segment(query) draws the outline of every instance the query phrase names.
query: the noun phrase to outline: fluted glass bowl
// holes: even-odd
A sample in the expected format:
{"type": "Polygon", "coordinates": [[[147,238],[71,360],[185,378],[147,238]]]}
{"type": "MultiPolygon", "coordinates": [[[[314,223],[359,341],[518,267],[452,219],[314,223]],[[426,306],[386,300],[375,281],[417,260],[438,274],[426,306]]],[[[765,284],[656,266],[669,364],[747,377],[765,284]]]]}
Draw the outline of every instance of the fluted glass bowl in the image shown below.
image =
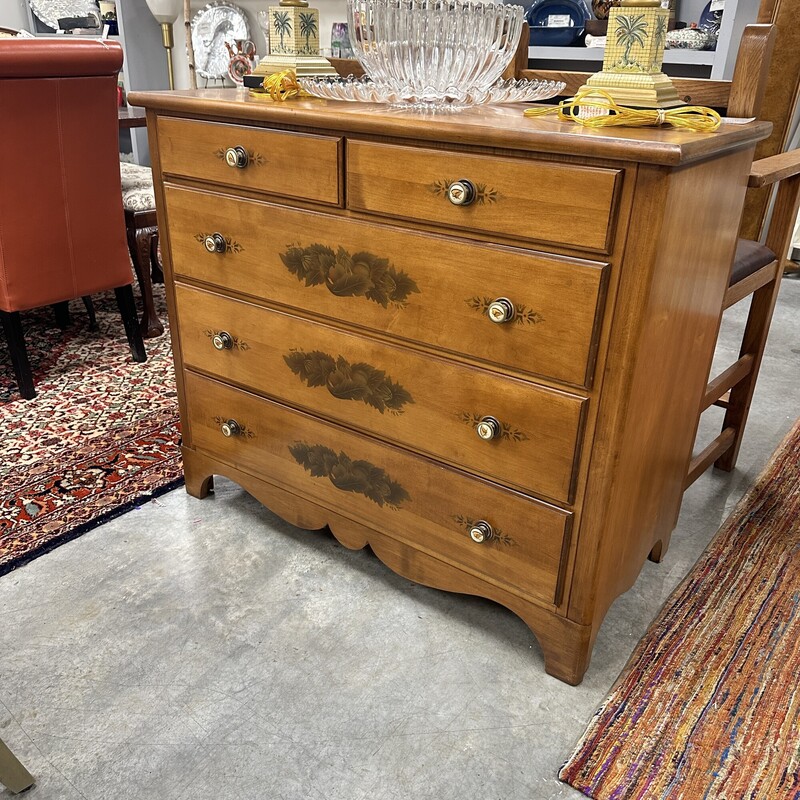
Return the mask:
{"type": "Polygon", "coordinates": [[[395,104],[429,108],[470,105],[479,102],[490,102],[491,90],[513,57],[519,43],[524,11],[521,6],[463,0],[348,0],[348,29],[354,52],[373,86],[375,100],[395,104]]]}

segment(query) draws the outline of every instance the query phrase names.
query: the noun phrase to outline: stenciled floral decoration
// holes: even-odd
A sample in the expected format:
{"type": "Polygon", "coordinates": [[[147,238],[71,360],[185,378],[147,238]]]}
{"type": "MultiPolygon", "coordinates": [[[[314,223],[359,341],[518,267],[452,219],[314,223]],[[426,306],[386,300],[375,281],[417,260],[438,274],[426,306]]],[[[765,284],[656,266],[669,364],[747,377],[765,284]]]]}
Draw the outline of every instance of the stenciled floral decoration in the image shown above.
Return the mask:
{"type": "MultiPolygon", "coordinates": [[[[239,427],[237,437],[254,438],[255,436],[254,432],[242,423],[237,423],[239,427]]],[[[215,416],[213,421],[219,426],[220,426],[229,421],[229,417],[215,416]]]]}
{"type": "MultiPolygon", "coordinates": [[[[517,442],[524,441],[528,441],[529,437],[522,431],[498,419],[500,423],[500,429],[499,438],[517,442]]],[[[483,415],[467,412],[460,412],[456,414],[460,420],[475,429],[483,418],[483,415]]]]}
{"type": "MultiPolygon", "coordinates": [[[[226,252],[231,253],[241,253],[244,249],[240,243],[228,237],[224,237],[226,244],[226,252]]],[[[214,234],[204,233],[203,232],[195,234],[194,239],[200,243],[205,244],[205,240],[214,234]]]]}
{"type": "MultiPolygon", "coordinates": [[[[492,526],[493,536],[488,542],[496,542],[505,546],[516,546],[517,544],[515,540],[501,530],[492,526]]],[[[475,522],[473,519],[462,515],[453,515],[451,518],[455,521],[457,525],[468,532],[474,526],[475,522]]]]}
{"type": "MultiPolygon", "coordinates": [[[[248,160],[248,165],[263,166],[267,164],[268,162],[265,156],[255,151],[251,151],[247,150],[248,160]]],[[[226,160],[226,155],[228,148],[221,147],[214,152],[214,155],[222,160],[226,160]]]]}
{"type": "Polygon", "coordinates": [[[365,251],[351,254],[341,246],[335,251],[326,245],[316,243],[304,248],[298,244],[288,245],[285,253],[281,253],[280,257],[287,269],[308,287],[324,284],[333,295],[345,297],[364,297],[387,309],[390,305],[401,308],[407,305],[409,294],[421,292],[415,281],[406,273],[397,269],[386,259],[365,251]]]}
{"type": "MultiPolygon", "coordinates": [[[[501,198],[500,194],[497,190],[487,186],[487,184],[475,183],[475,201],[479,204],[490,204],[495,202],[501,198]]],[[[434,195],[446,197],[452,184],[457,182],[455,180],[441,179],[433,182],[428,188],[434,195]]]]}
{"type": "MultiPolygon", "coordinates": [[[[543,316],[539,313],[530,309],[523,304],[515,304],[515,313],[512,322],[519,325],[532,325],[541,323],[545,321],[543,316]]],[[[490,305],[494,302],[494,298],[474,296],[465,300],[469,307],[487,316],[490,305]]]]}
{"type": "Polygon", "coordinates": [[[408,492],[382,469],[365,460],[353,460],[342,451],[337,454],[334,450],[319,444],[313,445],[298,441],[289,446],[289,450],[294,459],[313,477],[326,477],[339,490],[363,495],[381,507],[386,506],[398,510],[402,503],[410,499],[408,492]]]}
{"type": "Polygon", "coordinates": [[[335,357],[321,351],[312,351],[308,352],[293,350],[283,357],[287,365],[300,379],[310,387],[324,386],[336,398],[346,400],[360,400],[376,409],[383,414],[387,410],[393,414],[403,413],[403,405],[414,402],[410,393],[399,384],[392,381],[385,372],[367,363],[362,362],[351,364],[342,356],[335,357]]]}
{"type": "MultiPolygon", "coordinates": [[[[233,348],[243,351],[250,349],[250,347],[248,343],[235,336],[228,334],[231,339],[233,348]]],[[[203,332],[207,337],[211,339],[220,334],[226,332],[219,330],[207,329],[203,332]]]]}

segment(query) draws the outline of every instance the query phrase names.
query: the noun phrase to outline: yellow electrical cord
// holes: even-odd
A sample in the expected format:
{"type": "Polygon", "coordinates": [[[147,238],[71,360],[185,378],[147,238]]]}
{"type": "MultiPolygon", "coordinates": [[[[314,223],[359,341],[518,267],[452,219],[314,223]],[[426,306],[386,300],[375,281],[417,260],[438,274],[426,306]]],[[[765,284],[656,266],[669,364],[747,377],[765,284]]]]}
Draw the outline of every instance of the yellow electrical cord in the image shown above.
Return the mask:
{"type": "Polygon", "coordinates": [[[557,113],[560,121],[570,121],[592,128],[611,126],[639,127],[666,124],[698,132],[713,132],[721,125],[721,116],[712,109],[700,106],[684,106],[671,109],[634,109],[617,105],[609,93],[601,90],[590,89],[579,92],[574,98],[560,102],[557,106],[525,109],[524,116],[537,117],[557,113]],[[580,116],[582,108],[595,109],[606,113],[594,115],[580,116]]]}
{"type": "Polygon", "coordinates": [[[267,94],[274,101],[283,101],[300,97],[311,97],[298,83],[296,74],[293,69],[288,69],[283,71],[271,74],[265,77],[262,83],[262,88],[256,89],[251,89],[251,94],[258,95],[263,95],[267,94]]]}

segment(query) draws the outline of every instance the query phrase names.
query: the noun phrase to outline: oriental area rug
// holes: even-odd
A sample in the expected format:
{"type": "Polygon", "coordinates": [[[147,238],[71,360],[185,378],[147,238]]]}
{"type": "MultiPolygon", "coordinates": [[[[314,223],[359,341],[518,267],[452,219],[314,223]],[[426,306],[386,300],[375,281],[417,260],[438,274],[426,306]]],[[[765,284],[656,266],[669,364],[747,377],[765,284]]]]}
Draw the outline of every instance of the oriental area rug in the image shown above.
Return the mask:
{"type": "Polygon", "coordinates": [[[680,586],[676,589],[636,649],[607,700],[602,705],[559,777],[586,795],[597,800],[704,800],[796,800],[800,795],[800,617],[800,420],[680,586]]]}
{"type": "MultiPolygon", "coordinates": [[[[144,364],[133,363],[113,292],[93,297],[99,329],[92,332],[81,300],[70,303],[71,325],[63,332],[56,326],[52,309],[46,308],[23,312],[22,319],[37,395],[33,400],[22,400],[19,395],[5,342],[0,343],[0,423],[3,433],[0,443],[0,575],[150,498],[182,483],[179,418],[168,328],[160,338],[145,340],[148,359],[144,364]]],[[[163,286],[153,286],[159,317],[167,325],[163,286]]]]}

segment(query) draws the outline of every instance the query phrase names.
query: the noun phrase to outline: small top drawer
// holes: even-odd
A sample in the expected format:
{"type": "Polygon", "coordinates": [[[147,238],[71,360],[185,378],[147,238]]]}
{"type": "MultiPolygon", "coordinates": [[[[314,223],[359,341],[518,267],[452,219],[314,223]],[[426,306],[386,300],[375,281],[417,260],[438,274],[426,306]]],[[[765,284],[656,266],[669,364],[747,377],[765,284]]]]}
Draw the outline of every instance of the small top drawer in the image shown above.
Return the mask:
{"type": "Polygon", "coordinates": [[[610,252],[616,198],[622,175],[620,170],[523,159],[473,155],[350,140],[347,144],[347,205],[351,209],[440,224],[453,228],[502,234],[521,240],[546,242],[600,252],[610,252]],[[456,182],[468,182],[472,197],[451,189],[456,182]]]}
{"type": "Polygon", "coordinates": [[[262,128],[160,117],[158,121],[159,152],[163,172],[277,195],[300,198],[335,205],[341,202],[339,171],[341,142],[339,138],[280,131],[262,128]]]}

